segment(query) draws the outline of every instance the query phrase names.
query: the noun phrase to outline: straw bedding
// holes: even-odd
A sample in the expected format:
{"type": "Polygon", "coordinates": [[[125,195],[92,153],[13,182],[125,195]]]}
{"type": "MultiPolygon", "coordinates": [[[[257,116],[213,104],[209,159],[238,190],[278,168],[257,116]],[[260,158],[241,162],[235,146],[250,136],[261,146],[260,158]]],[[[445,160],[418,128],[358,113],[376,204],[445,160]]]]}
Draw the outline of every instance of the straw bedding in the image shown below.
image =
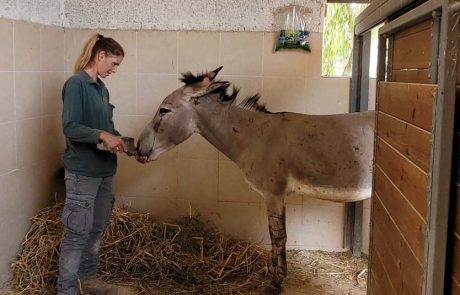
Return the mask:
{"type": "MultiPolygon", "coordinates": [[[[136,294],[155,294],[153,290],[167,290],[167,294],[239,294],[247,292],[268,283],[268,266],[270,259],[268,251],[247,242],[231,240],[220,233],[210,224],[193,217],[182,218],[173,223],[157,222],[150,218],[148,214],[130,212],[122,208],[114,208],[111,221],[104,233],[100,251],[99,274],[106,281],[131,285],[136,290],[136,294]]],[[[32,220],[32,226],[27,234],[17,261],[12,266],[14,275],[13,284],[15,294],[43,295],[56,293],[55,289],[58,272],[59,247],[64,235],[64,229],[60,219],[63,204],[57,204],[40,211],[32,220]]]]}

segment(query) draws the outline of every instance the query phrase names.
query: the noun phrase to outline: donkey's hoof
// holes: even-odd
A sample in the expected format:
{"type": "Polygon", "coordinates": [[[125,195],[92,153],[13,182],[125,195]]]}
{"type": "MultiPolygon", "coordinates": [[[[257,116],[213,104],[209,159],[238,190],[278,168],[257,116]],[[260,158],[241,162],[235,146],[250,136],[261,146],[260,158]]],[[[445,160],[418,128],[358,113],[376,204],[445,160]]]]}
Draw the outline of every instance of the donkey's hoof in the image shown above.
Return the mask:
{"type": "Polygon", "coordinates": [[[281,293],[282,289],[281,287],[277,287],[273,285],[269,285],[259,290],[259,294],[262,295],[277,295],[281,293]]]}

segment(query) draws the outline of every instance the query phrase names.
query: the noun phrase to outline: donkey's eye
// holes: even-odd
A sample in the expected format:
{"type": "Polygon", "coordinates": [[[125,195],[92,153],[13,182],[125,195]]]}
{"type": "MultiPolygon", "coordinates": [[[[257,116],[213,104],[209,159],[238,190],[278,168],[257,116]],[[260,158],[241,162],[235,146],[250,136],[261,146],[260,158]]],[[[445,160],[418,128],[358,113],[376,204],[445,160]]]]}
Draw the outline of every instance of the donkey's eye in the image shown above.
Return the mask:
{"type": "Polygon", "coordinates": [[[160,115],[162,116],[170,112],[171,112],[171,110],[163,107],[161,107],[159,111],[160,115]]]}

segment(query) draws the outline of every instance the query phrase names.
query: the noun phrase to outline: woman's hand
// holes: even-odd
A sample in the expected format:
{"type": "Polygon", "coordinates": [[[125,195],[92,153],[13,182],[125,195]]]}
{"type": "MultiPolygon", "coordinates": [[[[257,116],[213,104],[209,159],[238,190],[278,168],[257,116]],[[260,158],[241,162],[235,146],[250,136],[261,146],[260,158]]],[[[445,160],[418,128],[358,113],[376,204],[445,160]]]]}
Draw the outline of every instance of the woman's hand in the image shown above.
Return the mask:
{"type": "Polygon", "coordinates": [[[125,152],[127,149],[124,142],[121,137],[117,136],[105,131],[102,131],[99,136],[100,139],[111,153],[118,153],[125,152]]]}
{"type": "Polygon", "coordinates": [[[149,162],[149,160],[147,156],[139,156],[136,154],[135,153],[135,157],[137,161],[143,164],[145,164],[149,162]]]}

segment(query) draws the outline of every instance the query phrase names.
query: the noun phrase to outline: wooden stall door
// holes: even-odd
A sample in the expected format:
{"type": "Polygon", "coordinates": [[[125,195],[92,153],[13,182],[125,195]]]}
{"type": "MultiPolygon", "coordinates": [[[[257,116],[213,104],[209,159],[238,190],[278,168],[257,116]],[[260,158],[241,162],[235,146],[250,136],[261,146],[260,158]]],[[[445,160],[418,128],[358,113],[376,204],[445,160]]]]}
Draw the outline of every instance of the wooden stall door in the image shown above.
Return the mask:
{"type": "Polygon", "coordinates": [[[370,258],[370,274],[368,294],[397,295],[422,293],[425,244],[427,224],[427,200],[429,189],[430,158],[432,135],[432,112],[438,86],[429,83],[430,54],[432,21],[429,20],[399,32],[390,37],[388,81],[379,82],[377,101],[376,148],[374,172],[374,183],[372,205],[372,224],[370,258]]]}

